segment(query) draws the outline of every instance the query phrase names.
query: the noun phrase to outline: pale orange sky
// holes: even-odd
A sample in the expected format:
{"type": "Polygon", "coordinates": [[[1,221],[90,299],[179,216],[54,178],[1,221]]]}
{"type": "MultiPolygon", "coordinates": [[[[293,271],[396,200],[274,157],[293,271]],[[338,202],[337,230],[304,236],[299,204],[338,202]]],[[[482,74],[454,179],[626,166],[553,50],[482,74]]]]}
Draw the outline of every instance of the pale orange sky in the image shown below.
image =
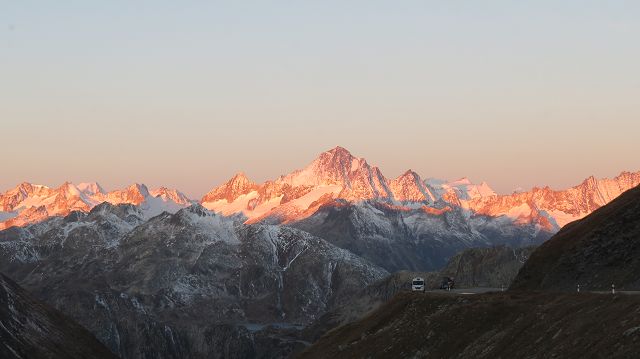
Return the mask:
{"type": "Polygon", "coordinates": [[[590,175],[611,177],[623,170],[639,171],[640,95],[640,47],[634,45],[640,37],[640,6],[638,2],[542,1],[527,5],[513,2],[407,2],[402,8],[393,2],[335,2],[288,4],[263,2],[250,6],[231,2],[199,3],[139,2],[134,6],[118,1],[92,6],[15,2],[0,13],[0,152],[2,156],[0,191],[26,181],[56,186],[65,181],[97,181],[110,190],[135,182],[176,187],[195,199],[241,170],[258,182],[304,167],[321,152],[339,145],[379,166],[390,179],[411,168],[425,177],[452,179],[467,176],[474,181],[486,181],[500,193],[542,184],[565,189],[590,175]]]}

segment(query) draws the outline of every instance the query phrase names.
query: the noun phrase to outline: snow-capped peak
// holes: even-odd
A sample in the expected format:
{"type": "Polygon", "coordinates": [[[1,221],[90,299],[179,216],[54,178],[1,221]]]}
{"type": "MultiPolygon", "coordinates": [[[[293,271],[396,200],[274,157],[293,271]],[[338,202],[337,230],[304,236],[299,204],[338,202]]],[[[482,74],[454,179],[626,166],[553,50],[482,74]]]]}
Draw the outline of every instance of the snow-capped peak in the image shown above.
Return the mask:
{"type": "Polygon", "coordinates": [[[451,187],[458,187],[462,186],[471,185],[472,183],[467,177],[463,177],[459,179],[454,181],[449,182],[448,185],[451,187]]]}
{"type": "Polygon", "coordinates": [[[240,196],[247,194],[257,189],[258,185],[248,179],[242,171],[233,176],[230,180],[220,186],[213,189],[204,196],[201,201],[202,203],[211,202],[215,202],[223,199],[230,203],[240,196]]]}
{"type": "Polygon", "coordinates": [[[127,188],[128,192],[133,193],[138,193],[144,197],[148,197],[150,194],[148,189],[146,185],[142,184],[134,183],[127,188]]]}
{"type": "Polygon", "coordinates": [[[343,188],[341,196],[348,199],[361,200],[376,198],[388,198],[392,195],[386,185],[387,181],[377,167],[369,165],[365,159],[354,156],[347,150],[339,146],[322,153],[310,164],[304,169],[295,171],[288,175],[280,177],[277,182],[287,184],[293,187],[304,186],[326,186],[335,185],[343,188]]]}
{"type": "Polygon", "coordinates": [[[112,191],[108,193],[104,196],[104,200],[113,204],[126,203],[136,204],[137,205],[145,201],[150,195],[147,187],[143,184],[134,183],[125,189],[118,190],[112,191]]]}
{"type": "Polygon", "coordinates": [[[78,186],[70,182],[66,182],[54,189],[45,186],[32,184],[24,182],[12,190],[0,195],[0,229],[13,225],[22,225],[40,221],[50,216],[64,216],[73,211],[89,212],[93,208],[103,202],[107,202],[114,205],[123,204],[131,204],[137,206],[146,219],[165,211],[173,213],[190,204],[189,200],[177,190],[161,189],[162,194],[157,197],[152,196],[145,185],[136,183],[131,185],[125,189],[117,190],[107,193],[96,183],[84,183],[78,186]]]}
{"type": "Polygon", "coordinates": [[[479,184],[472,183],[467,177],[464,177],[454,181],[445,181],[434,179],[429,179],[424,182],[434,193],[437,197],[458,198],[456,199],[466,201],[478,198],[482,198],[494,196],[496,195],[495,191],[484,181],[479,184]]]}
{"type": "Polygon", "coordinates": [[[64,182],[60,187],[56,189],[59,193],[64,195],[65,197],[70,198],[76,197],[80,198],[81,196],[84,197],[82,192],[75,185],[70,182],[64,182]]]}
{"type": "Polygon", "coordinates": [[[389,187],[395,200],[403,202],[422,202],[426,201],[431,202],[435,202],[435,197],[427,187],[418,174],[411,170],[407,170],[406,172],[397,178],[389,182],[389,187]]]}
{"type": "Polygon", "coordinates": [[[92,196],[99,194],[104,194],[107,192],[96,182],[85,182],[78,184],[76,187],[82,192],[87,195],[92,196]]]}
{"type": "Polygon", "coordinates": [[[170,189],[165,187],[161,187],[150,191],[150,194],[154,197],[159,197],[165,201],[170,200],[178,204],[185,205],[189,205],[191,202],[183,193],[175,189],[170,189]]]}

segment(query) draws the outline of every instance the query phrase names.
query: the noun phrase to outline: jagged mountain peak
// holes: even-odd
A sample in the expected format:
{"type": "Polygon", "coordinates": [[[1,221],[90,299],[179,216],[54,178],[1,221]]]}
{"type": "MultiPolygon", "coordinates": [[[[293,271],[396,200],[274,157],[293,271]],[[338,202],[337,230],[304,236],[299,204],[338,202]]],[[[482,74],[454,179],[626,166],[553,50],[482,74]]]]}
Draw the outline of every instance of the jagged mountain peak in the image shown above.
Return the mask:
{"type": "Polygon", "coordinates": [[[91,218],[99,217],[103,217],[109,215],[113,215],[125,221],[138,223],[142,221],[144,217],[143,213],[139,207],[135,205],[130,203],[126,203],[112,204],[108,202],[104,202],[97,205],[90,210],[87,216],[91,218]]]}
{"type": "Polygon", "coordinates": [[[89,214],[97,214],[102,213],[111,212],[117,209],[121,209],[125,211],[138,211],[138,208],[134,204],[128,203],[124,203],[114,204],[107,202],[102,202],[92,208],[89,212],[89,214]]]}
{"type": "Polygon", "coordinates": [[[34,185],[34,184],[25,181],[23,182],[22,182],[18,185],[17,185],[15,189],[18,190],[23,190],[29,192],[33,189],[34,185]]]}
{"type": "Polygon", "coordinates": [[[127,187],[127,191],[132,192],[136,192],[146,197],[150,195],[148,188],[145,184],[134,183],[127,187]]]}
{"type": "Polygon", "coordinates": [[[399,180],[403,178],[420,178],[419,174],[412,170],[413,169],[408,169],[402,174],[395,179],[398,180],[399,180]]]}
{"type": "MultiPolygon", "coordinates": [[[[349,151],[342,147],[338,146],[330,150],[323,152],[305,168],[281,177],[278,181],[294,186],[311,185],[339,185],[351,189],[354,187],[354,181],[358,176],[362,180],[369,176],[382,177],[380,170],[376,167],[370,166],[365,159],[353,156],[349,151]]],[[[379,181],[383,178],[371,178],[372,181],[379,181]]]]}
{"type": "Polygon", "coordinates": [[[39,194],[42,192],[46,192],[53,191],[49,187],[28,182],[22,182],[12,189],[6,191],[3,196],[6,197],[11,196],[24,198],[30,195],[35,194],[39,194]]]}
{"type": "Polygon", "coordinates": [[[62,185],[55,189],[58,193],[63,195],[68,198],[75,197],[79,197],[77,198],[83,197],[81,192],[79,188],[72,183],[68,181],[67,181],[62,184],[62,185]]]}
{"type": "Polygon", "coordinates": [[[335,155],[352,156],[350,151],[347,149],[341,146],[335,146],[335,147],[329,150],[325,151],[326,153],[330,153],[335,155]]]}
{"type": "Polygon", "coordinates": [[[185,195],[176,190],[165,189],[160,199],[151,195],[146,185],[135,183],[126,188],[105,193],[101,186],[95,182],[85,183],[77,186],[68,181],[58,187],[54,188],[24,182],[15,188],[0,195],[0,229],[7,228],[11,226],[20,226],[41,221],[51,216],[65,216],[73,211],[89,212],[93,207],[103,202],[108,202],[114,204],[127,203],[139,206],[146,219],[163,211],[174,212],[191,203],[185,195]]]}
{"type": "Polygon", "coordinates": [[[235,173],[233,177],[227,182],[230,183],[240,183],[244,184],[245,183],[249,183],[253,184],[254,182],[251,181],[246,175],[243,171],[238,171],[240,172],[235,173]]]}
{"type": "Polygon", "coordinates": [[[177,214],[188,213],[186,212],[191,213],[197,215],[201,217],[211,216],[215,215],[215,214],[204,207],[200,204],[199,203],[195,203],[191,205],[182,209],[175,214],[179,215],[177,214]]]}
{"type": "Polygon", "coordinates": [[[121,203],[130,203],[138,205],[144,202],[151,197],[148,189],[145,184],[134,183],[124,189],[117,190],[109,192],[104,196],[104,200],[108,202],[116,204],[121,203]]]}
{"type": "Polygon", "coordinates": [[[233,177],[223,184],[209,191],[201,200],[202,203],[211,202],[215,202],[221,200],[225,200],[230,203],[239,197],[258,189],[258,185],[247,178],[243,172],[238,172],[233,177]]]}
{"type": "Polygon", "coordinates": [[[102,186],[97,182],[93,181],[95,182],[85,182],[79,183],[76,187],[82,192],[88,195],[106,194],[106,192],[102,186]]]}
{"type": "Polygon", "coordinates": [[[410,169],[395,179],[389,182],[389,187],[395,200],[403,202],[422,202],[426,201],[431,202],[435,202],[435,197],[427,187],[419,175],[419,174],[410,169]]]}
{"type": "Polygon", "coordinates": [[[186,195],[176,189],[171,189],[163,186],[161,187],[150,191],[150,194],[154,197],[158,197],[165,201],[170,200],[178,204],[185,205],[189,205],[191,202],[186,195]]]}

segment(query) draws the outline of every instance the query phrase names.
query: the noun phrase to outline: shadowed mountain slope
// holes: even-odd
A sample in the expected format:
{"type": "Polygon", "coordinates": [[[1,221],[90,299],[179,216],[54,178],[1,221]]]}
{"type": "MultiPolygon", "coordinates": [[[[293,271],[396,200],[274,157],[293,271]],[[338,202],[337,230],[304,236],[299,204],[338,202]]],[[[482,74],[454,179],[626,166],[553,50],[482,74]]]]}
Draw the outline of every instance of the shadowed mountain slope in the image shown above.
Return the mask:
{"type": "Polygon", "coordinates": [[[632,358],[640,351],[640,297],[636,296],[577,293],[565,294],[537,292],[506,292],[467,296],[402,293],[383,306],[362,319],[332,330],[301,354],[300,358],[487,358],[577,358],[590,357],[613,358],[632,358]]]}
{"type": "Polygon", "coordinates": [[[512,285],[512,289],[534,289],[575,290],[578,284],[586,290],[599,290],[610,289],[612,284],[621,289],[630,290],[640,290],[640,187],[636,187],[624,193],[606,206],[602,207],[583,219],[571,223],[533,252],[529,259],[522,268],[512,285]]]}
{"type": "Polygon", "coordinates": [[[8,278],[0,273],[0,357],[5,359],[14,358],[28,358],[32,359],[45,358],[70,358],[117,358],[90,333],[72,320],[53,308],[32,298],[29,294],[8,278]]]}

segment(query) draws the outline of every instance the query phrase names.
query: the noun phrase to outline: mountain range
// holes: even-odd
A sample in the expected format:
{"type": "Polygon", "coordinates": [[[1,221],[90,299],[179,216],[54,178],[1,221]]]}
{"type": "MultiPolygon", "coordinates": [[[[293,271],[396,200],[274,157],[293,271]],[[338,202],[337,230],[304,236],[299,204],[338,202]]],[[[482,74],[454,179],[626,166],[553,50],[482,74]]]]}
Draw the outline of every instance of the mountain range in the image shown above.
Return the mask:
{"type": "MultiPolygon", "coordinates": [[[[640,185],[640,172],[624,172],[612,179],[588,178],[578,185],[564,190],[556,190],[546,187],[506,195],[498,194],[486,183],[474,184],[466,178],[453,181],[425,179],[410,169],[396,179],[387,179],[379,169],[340,146],[322,153],[306,167],[262,183],[253,182],[242,173],[236,174],[228,181],[206,193],[197,203],[214,212],[246,224],[285,225],[303,230],[364,258],[390,271],[403,270],[433,270],[441,268],[451,256],[464,249],[505,244],[514,247],[523,247],[542,243],[566,224],[583,217],[609,202],[628,189],[640,185]]],[[[144,184],[134,184],[124,189],[107,192],[97,183],[82,183],[77,185],[67,182],[56,189],[24,182],[0,196],[0,229],[37,223],[51,217],[68,215],[76,211],[87,213],[100,203],[131,204],[139,208],[143,219],[147,220],[164,212],[174,213],[194,203],[178,190],[163,187],[150,191],[144,184]]]]}
{"type": "MultiPolygon", "coordinates": [[[[313,215],[324,205],[334,205],[338,201],[350,203],[377,202],[409,211],[418,209],[430,214],[438,215],[456,208],[467,210],[470,214],[504,217],[521,224],[534,224],[553,232],[570,222],[583,217],[640,183],[640,172],[624,172],[612,179],[588,178],[578,185],[564,190],[553,190],[548,187],[536,187],[529,191],[503,195],[496,194],[487,183],[474,184],[466,178],[453,181],[425,179],[411,169],[395,179],[387,179],[378,167],[370,165],[365,159],[353,156],[349,151],[340,146],[321,154],[305,168],[262,183],[254,183],[242,173],[238,173],[226,182],[205,194],[199,201],[205,208],[227,215],[240,215],[249,223],[264,221],[283,223],[295,222],[313,215]]],[[[75,184],[67,182],[56,188],[24,182],[0,195],[0,228],[35,223],[51,216],[63,216],[75,210],[86,212],[103,201],[113,204],[127,203],[141,206],[148,218],[166,211],[172,213],[193,203],[178,190],[163,187],[149,191],[144,184],[134,184],[124,189],[107,192],[96,182],[75,184]]]]}

